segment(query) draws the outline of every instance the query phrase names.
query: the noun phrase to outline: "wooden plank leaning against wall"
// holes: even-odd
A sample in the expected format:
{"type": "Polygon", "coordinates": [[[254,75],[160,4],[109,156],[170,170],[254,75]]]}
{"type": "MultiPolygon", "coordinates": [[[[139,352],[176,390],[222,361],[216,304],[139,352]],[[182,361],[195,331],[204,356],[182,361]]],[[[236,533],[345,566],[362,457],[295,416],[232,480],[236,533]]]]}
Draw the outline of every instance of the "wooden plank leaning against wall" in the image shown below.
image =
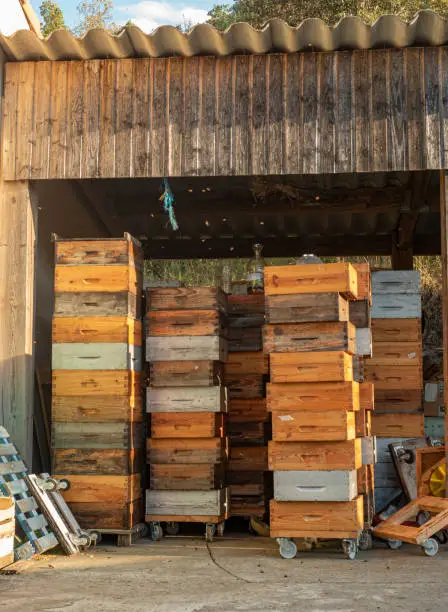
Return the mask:
{"type": "MultiPolygon", "coordinates": [[[[35,288],[34,264],[35,260],[37,209],[28,181],[8,182],[3,181],[3,160],[8,154],[8,149],[2,148],[3,154],[0,160],[0,425],[6,427],[27,464],[31,466],[32,452],[33,402],[34,392],[34,348],[33,343],[35,288]]],[[[0,135],[2,126],[4,58],[0,51],[0,135]]]]}

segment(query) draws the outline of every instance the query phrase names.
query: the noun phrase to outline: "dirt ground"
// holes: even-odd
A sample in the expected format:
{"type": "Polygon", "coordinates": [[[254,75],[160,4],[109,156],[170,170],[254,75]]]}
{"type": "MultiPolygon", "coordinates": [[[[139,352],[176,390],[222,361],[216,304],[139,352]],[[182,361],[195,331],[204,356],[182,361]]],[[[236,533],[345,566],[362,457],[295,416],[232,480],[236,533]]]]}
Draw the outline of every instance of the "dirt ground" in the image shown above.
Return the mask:
{"type": "Polygon", "coordinates": [[[419,611],[448,610],[448,546],[443,547],[435,558],[425,557],[419,548],[406,545],[396,552],[379,545],[373,550],[361,553],[356,561],[347,561],[339,550],[319,550],[301,553],[293,560],[284,560],[279,556],[277,542],[267,539],[240,535],[217,540],[208,547],[200,537],[167,538],[157,543],[142,538],[130,548],[118,548],[110,544],[100,544],[97,549],[71,558],[60,555],[46,555],[30,562],[21,574],[0,576],[0,609],[7,611],[118,611],[207,612],[289,610],[311,612],[354,611],[419,611]]]}

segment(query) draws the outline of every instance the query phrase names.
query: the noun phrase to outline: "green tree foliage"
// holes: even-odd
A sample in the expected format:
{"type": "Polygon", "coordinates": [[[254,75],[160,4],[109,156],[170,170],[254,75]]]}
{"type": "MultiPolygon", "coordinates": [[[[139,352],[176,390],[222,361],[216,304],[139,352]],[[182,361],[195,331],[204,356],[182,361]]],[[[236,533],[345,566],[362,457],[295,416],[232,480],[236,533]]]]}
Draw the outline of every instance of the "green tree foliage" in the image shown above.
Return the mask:
{"type": "Polygon", "coordinates": [[[75,27],[75,32],[78,36],[82,36],[89,30],[99,28],[107,30],[113,33],[117,32],[117,26],[113,20],[112,12],[114,8],[114,3],[110,0],[84,0],[78,4],[77,9],[80,19],[80,23],[75,27]]]}
{"type": "Polygon", "coordinates": [[[209,13],[209,22],[220,30],[224,30],[233,23],[247,21],[257,28],[262,27],[267,20],[274,18],[281,18],[291,25],[295,26],[301,23],[304,19],[319,17],[331,26],[344,17],[350,15],[359,16],[367,22],[372,23],[380,16],[384,14],[395,14],[405,20],[410,20],[421,9],[431,9],[448,18],[448,0],[442,0],[281,0],[237,0],[231,4],[217,4],[209,13]]]}
{"type": "Polygon", "coordinates": [[[44,0],[39,9],[41,17],[41,27],[42,35],[46,37],[50,35],[53,32],[60,29],[66,29],[63,13],[57,3],[50,0],[44,0]]]}

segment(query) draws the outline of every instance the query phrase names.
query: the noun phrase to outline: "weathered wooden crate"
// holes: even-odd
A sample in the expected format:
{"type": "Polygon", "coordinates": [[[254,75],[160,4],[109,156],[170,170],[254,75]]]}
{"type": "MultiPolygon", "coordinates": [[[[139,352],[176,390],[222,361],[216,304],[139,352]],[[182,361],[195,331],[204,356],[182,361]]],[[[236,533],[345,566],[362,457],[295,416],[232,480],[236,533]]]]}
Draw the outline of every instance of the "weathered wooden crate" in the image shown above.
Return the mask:
{"type": "Polygon", "coordinates": [[[262,337],[262,326],[257,326],[255,327],[229,327],[227,338],[228,338],[228,349],[229,353],[234,352],[254,352],[261,351],[263,346],[262,337]]]}
{"type": "Polygon", "coordinates": [[[213,387],[160,387],[147,389],[147,401],[146,405],[148,413],[181,412],[227,412],[228,407],[227,400],[227,389],[222,386],[217,386],[213,387]]]}
{"type": "Polygon", "coordinates": [[[318,382],[341,382],[353,380],[353,358],[348,353],[341,351],[333,351],[323,352],[293,353],[272,353],[270,356],[270,378],[272,383],[291,383],[295,382],[299,383],[318,382]]]}
{"type": "Polygon", "coordinates": [[[69,473],[58,473],[54,474],[54,478],[60,480],[68,480],[70,483],[70,488],[62,493],[64,498],[67,503],[79,503],[126,504],[138,499],[142,496],[141,478],[141,474],[137,473],[130,475],[113,475],[109,476],[101,475],[74,475],[69,473]]]}
{"type": "Polygon", "coordinates": [[[186,439],[147,439],[147,464],[210,464],[219,463],[227,459],[228,450],[226,438],[212,438],[186,439]]]}
{"type": "Polygon", "coordinates": [[[362,262],[364,263],[351,263],[357,272],[358,288],[358,300],[366,299],[370,301],[372,292],[371,279],[371,275],[370,264],[362,262]]]}
{"type": "Polygon", "coordinates": [[[373,294],[372,301],[372,308],[371,313],[372,319],[402,319],[421,318],[422,314],[421,307],[421,294],[398,294],[394,293],[388,294],[382,294],[373,294]]]}
{"type": "Polygon", "coordinates": [[[279,442],[296,441],[331,441],[350,440],[354,439],[356,435],[355,422],[355,417],[359,412],[350,412],[346,410],[336,411],[325,411],[325,403],[320,406],[323,411],[308,411],[305,409],[291,410],[287,411],[283,410],[277,410],[272,413],[272,439],[279,442]]]}
{"type": "Polygon", "coordinates": [[[423,389],[423,379],[422,366],[417,363],[414,365],[399,365],[395,366],[371,363],[367,360],[365,367],[365,381],[374,383],[376,389],[388,389],[392,390],[413,389],[423,389]]]}
{"type": "Polygon", "coordinates": [[[143,427],[142,423],[137,422],[73,422],[61,422],[55,421],[52,426],[52,446],[56,449],[117,449],[126,450],[136,448],[140,448],[143,444],[143,427]]]}
{"type": "Polygon", "coordinates": [[[229,441],[231,446],[247,446],[249,445],[262,446],[266,445],[267,435],[266,420],[262,420],[260,421],[250,421],[246,423],[230,421],[227,425],[227,430],[229,441]]]}
{"type": "Polygon", "coordinates": [[[358,495],[357,476],[356,470],[315,471],[294,470],[290,471],[274,471],[274,497],[275,501],[327,502],[334,502],[351,501],[358,495]]]}
{"type": "Polygon", "coordinates": [[[375,412],[380,413],[396,413],[400,412],[405,413],[419,413],[423,412],[422,399],[422,389],[378,389],[375,385],[375,412]]]}
{"type": "Polygon", "coordinates": [[[271,324],[288,323],[329,322],[343,322],[349,320],[349,302],[342,296],[338,293],[311,293],[307,294],[271,295],[266,295],[266,322],[271,324]]]}
{"type": "Polygon", "coordinates": [[[273,266],[265,267],[265,275],[264,286],[266,295],[281,295],[301,293],[340,293],[352,299],[358,299],[358,290],[357,273],[354,267],[349,263],[333,263],[329,264],[301,265],[273,266]]]}
{"type": "Polygon", "coordinates": [[[94,529],[129,530],[142,522],[144,518],[144,508],[143,497],[129,502],[76,502],[74,501],[70,502],[70,507],[82,529],[94,529]]]}
{"type": "Polygon", "coordinates": [[[268,447],[269,469],[273,471],[279,470],[284,471],[299,469],[304,470],[349,470],[358,469],[362,464],[362,446],[360,438],[348,441],[326,442],[269,442],[268,447]]]}
{"type": "Polygon", "coordinates": [[[259,374],[230,374],[225,376],[224,382],[228,390],[229,399],[250,399],[263,398],[265,386],[264,383],[264,376],[259,374]]]}
{"type": "Polygon", "coordinates": [[[73,318],[78,317],[119,317],[126,318],[141,319],[141,294],[134,294],[127,291],[117,292],[82,292],[68,292],[56,293],[54,297],[54,317],[60,318],[65,317],[73,318]]]}
{"type": "Polygon", "coordinates": [[[228,347],[227,340],[219,336],[175,336],[173,337],[150,337],[146,339],[146,358],[148,362],[171,361],[219,361],[225,363],[227,360],[227,355],[228,347]]]}
{"type": "Polygon", "coordinates": [[[143,452],[141,448],[136,448],[131,450],[121,449],[83,448],[54,449],[52,455],[52,468],[53,472],[75,475],[93,475],[116,476],[126,476],[141,472],[143,468],[143,452]]]}
{"type": "Polygon", "coordinates": [[[226,335],[226,323],[224,318],[218,310],[158,310],[156,311],[149,311],[146,316],[146,332],[148,337],[166,336],[170,337],[181,336],[201,336],[226,335]]]}
{"type": "Polygon", "coordinates": [[[376,436],[385,438],[396,437],[409,438],[420,437],[425,436],[424,415],[420,414],[408,414],[404,413],[392,414],[378,414],[374,413],[372,416],[372,434],[376,436]]]}
{"type": "Polygon", "coordinates": [[[372,288],[373,295],[386,294],[420,294],[421,290],[420,276],[420,272],[411,270],[401,271],[384,270],[372,272],[371,276],[372,288]]]}
{"type": "Polygon", "coordinates": [[[373,356],[369,363],[372,365],[388,365],[392,367],[408,365],[413,366],[417,365],[421,367],[423,362],[422,347],[422,343],[418,341],[408,342],[399,342],[392,341],[388,342],[374,342],[373,347],[373,356]]]}
{"type": "Polygon", "coordinates": [[[224,486],[225,472],[223,464],[190,464],[187,466],[180,464],[152,464],[150,467],[150,489],[153,491],[157,490],[164,491],[205,491],[222,488],[224,486]]]}
{"type": "Polygon", "coordinates": [[[224,437],[225,433],[224,422],[224,415],[219,412],[156,412],[151,415],[151,437],[163,439],[170,438],[219,438],[224,437]]]}
{"type": "Polygon", "coordinates": [[[282,502],[271,500],[270,505],[270,535],[274,538],[278,537],[301,538],[309,537],[325,539],[340,539],[357,537],[363,528],[363,499],[361,495],[351,501],[305,502],[298,501],[282,502]]]}
{"type": "Polygon", "coordinates": [[[160,517],[177,517],[178,520],[183,517],[190,522],[199,521],[207,522],[207,517],[226,517],[229,508],[228,491],[227,487],[221,489],[206,491],[160,491],[146,490],[146,521],[165,520],[160,517]]]}
{"type": "Polygon", "coordinates": [[[53,387],[52,387],[54,396],[74,397],[85,396],[97,397],[112,396],[126,396],[131,403],[141,395],[141,373],[129,370],[54,370],[52,374],[53,387]]]}
{"type": "Polygon", "coordinates": [[[372,322],[372,332],[373,342],[422,342],[422,323],[420,319],[374,319],[372,322]]]}
{"type": "Polygon", "coordinates": [[[233,472],[238,471],[264,471],[268,469],[268,452],[266,446],[249,446],[241,447],[231,446],[230,451],[228,467],[228,470],[233,472]]]}
{"type": "Polygon", "coordinates": [[[106,316],[108,317],[55,317],[53,320],[52,331],[53,345],[60,343],[79,343],[83,344],[90,343],[118,343],[138,346],[142,346],[142,326],[141,322],[130,318],[124,317],[106,316]]]}
{"type": "Polygon", "coordinates": [[[106,395],[102,396],[60,396],[53,394],[52,401],[52,418],[53,422],[77,422],[81,423],[100,422],[129,421],[127,422],[140,421],[143,419],[142,399],[140,394],[129,397],[127,396],[110,396],[106,395]]]}
{"type": "Polygon", "coordinates": [[[230,399],[229,402],[227,421],[229,423],[265,422],[269,420],[269,415],[267,409],[266,399],[230,399]]]}
{"type": "Polygon", "coordinates": [[[208,360],[198,360],[194,361],[158,361],[150,364],[150,383],[151,387],[192,387],[217,386],[222,383],[224,376],[224,366],[221,362],[208,360]]]}
{"type": "Polygon", "coordinates": [[[364,382],[359,385],[359,389],[360,409],[366,411],[373,411],[375,408],[375,392],[373,383],[364,382]]]}
{"type": "Polygon", "coordinates": [[[264,294],[255,294],[251,295],[229,295],[227,299],[228,301],[228,314],[232,316],[243,315],[251,316],[255,314],[259,314],[264,315],[265,309],[265,298],[264,294]]]}
{"type": "Polygon", "coordinates": [[[371,435],[371,411],[367,411],[362,409],[355,413],[355,417],[356,435],[358,437],[363,437],[371,435]]]}
{"type": "Polygon", "coordinates": [[[263,349],[265,353],[283,353],[345,351],[351,354],[356,354],[356,335],[355,328],[352,324],[345,322],[322,322],[318,323],[298,323],[267,325],[263,327],[263,349]]]}
{"type": "Polygon", "coordinates": [[[291,410],[322,411],[339,411],[343,410],[354,411],[359,410],[360,404],[360,385],[355,382],[352,381],[348,382],[297,383],[273,384],[267,384],[267,409],[272,412],[276,411],[291,410]]]}
{"type": "Polygon", "coordinates": [[[52,369],[57,370],[127,370],[141,371],[142,367],[142,347],[123,343],[62,343],[60,344],[53,344],[52,355],[52,369]]]}
{"type": "Polygon", "coordinates": [[[225,313],[227,309],[227,296],[221,288],[217,287],[182,287],[166,288],[149,288],[146,293],[147,307],[147,311],[162,310],[218,310],[225,313]]]}
{"type": "MultiPolygon", "coordinates": [[[[366,328],[371,327],[371,309],[369,299],[364,299],[362,300],[353,300],[348,302],[349,306],[349,316],[348,320],[357,328],[366,328]]],[[[320,308],[320,302],[319,305],[320,308]]]]}
{"type": "Polygon", "coordinates": [[[260,351],[249,351],[245,352],[229,353],[227,362],[225,365],[225,374],[228,375],[255,374],[266,375],[269,371],[269,356],[260,351]]]}

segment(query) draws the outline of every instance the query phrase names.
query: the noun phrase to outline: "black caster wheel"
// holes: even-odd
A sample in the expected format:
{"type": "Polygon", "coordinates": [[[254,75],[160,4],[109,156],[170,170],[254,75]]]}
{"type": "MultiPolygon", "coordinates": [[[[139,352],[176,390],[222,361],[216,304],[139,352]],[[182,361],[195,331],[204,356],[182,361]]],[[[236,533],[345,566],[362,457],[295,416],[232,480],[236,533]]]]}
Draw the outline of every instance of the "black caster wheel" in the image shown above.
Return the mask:
{"type": "Polygon", "coordinates": [[[153,541],[159,541],[162,539],[163,535],[163,531],[161,526],[160,523],[155,522],[151,522],[153,523],[150,523],[150,536],[153,541]]]}

